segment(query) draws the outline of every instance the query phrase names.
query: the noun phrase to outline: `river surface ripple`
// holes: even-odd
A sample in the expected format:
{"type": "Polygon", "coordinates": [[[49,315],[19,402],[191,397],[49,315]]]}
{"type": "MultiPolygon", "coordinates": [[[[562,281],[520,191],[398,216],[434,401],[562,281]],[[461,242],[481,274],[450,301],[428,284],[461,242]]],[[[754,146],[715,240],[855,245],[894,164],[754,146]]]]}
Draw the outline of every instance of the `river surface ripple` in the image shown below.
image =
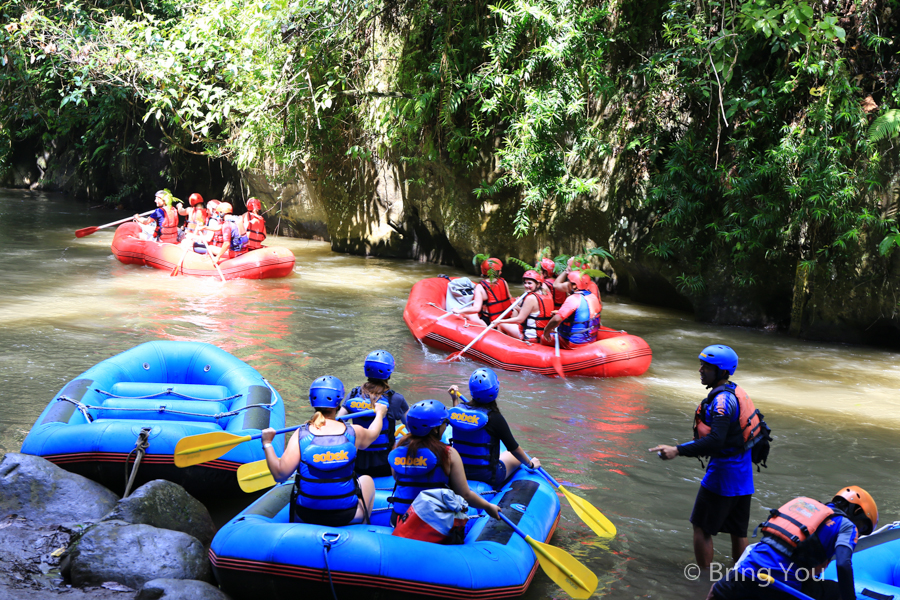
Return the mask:
{"type": "MultiPolygon", "coordinates": [[[[827,500],[841,486],[858,483],[872,493],[879,505],[882,524],[900,518],[900,504],[895,497],[900,423],[900,368],[896,351],[799,341],[780,334],[696,323],[689,314],[635,304],[622,298],[604,297],[603,323],[645,338],[653,349],[653,365],[639,378],[557,380],[526,373],[500,372],[501,406],[519,442],[566,485],[590,501],[618,525],[618,536],[610,542],[599,542],[563,501],[562,519],[553,541],[593,569],[601,577],[597,597],[685,599],[704,598],[709,581],[688,582],[683,571],[693,560],[689,514],[703,472],[695,459],[679,459],[664,463],[646,450],[655,444],[687,441],[695,404],[705,395],[697,372],[699,351],[711,342],[733,345],[742,359],[735,380],[747,390],[775,432],[769,468],[757,475],[750,529],[773,508],[800,494],[827,500]]],[[[416,343],[401,318],[411,284],[426,276],[462,274],[449,268],[403,260],[371,259],[333,253],[327,243],[280,238],[268,242],[290,248],[298,258],[294,274],[282,280],[220,282],[211,278],[170,277],[165,271],[119,264],[110,253],[112,228],[78,240],[74,230],[124,218],[122,212],[98,211],[56,195],[0,190],[0,397],[0,454],[18,450],[27,432],[50,399],[64,384],[99,361],[153,339],[194,340],[216,344],[257,368],[285,397],[290,425],[309,416],[305,393],[312,379],[327,373],[340,377],[348,388],[363,382],[362,363],[367,352],[381,347],[391,351],[399,363],[391,384],[412,402],[434,397],[447,403],[446,388],[455,383],[464,387],[474,362],[442,364],[439,354],[416,343]]],[[[525,597],[531,599],[565,597],[547,577],[539,573],[525,597]]],[[[730,564],[728,535],[716,538],[716,560],[730,564]]]]}

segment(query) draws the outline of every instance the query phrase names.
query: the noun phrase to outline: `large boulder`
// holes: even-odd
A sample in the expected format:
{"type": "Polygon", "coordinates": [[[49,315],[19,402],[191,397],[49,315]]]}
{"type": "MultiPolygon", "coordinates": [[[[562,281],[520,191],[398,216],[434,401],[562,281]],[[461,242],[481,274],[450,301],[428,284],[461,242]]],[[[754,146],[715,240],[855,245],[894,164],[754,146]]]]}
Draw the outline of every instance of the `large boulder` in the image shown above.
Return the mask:
{"type": "Polygon", "coordinates": [[[92,526],[70,550],[70,577],[73,584],[79,586],[114,581],[135,589],[154,579],[181,579],[210,581],[211,573],[204,545],[197,539],[185,533],[157,528],[142,524],[130,524],[119,521],[106,521],[92,526]]]}
{"type": "Polygon", "coordinates": [[[86,478],[69,472],[38,456],[16,453],[7,453],[0,464],[0,517],[15,514],[36,523],[49,525],[99,520],[110,511],[118,500],[118,496],[101,485],[86,478]]]}
{"type": "Polygon", "coordinates": [[[156,579],[145,583],[133,600],[229,600],[228,596],[219,589],[206,582],[190,580],[164,579],[156,579]]]}
{"type": "Polygon", "coordinates": [[[110,513],[103,517],[102,521],[118,520],[133,524],[144,524],[159,528],[183,532],[196,538],[206,545],[210,544],[215,533],[215,527],[208,511],[203,504],[187,493],[180,485],[164,480],[154,480],[140,487],[130,496],[119,501],[110,513]]]}

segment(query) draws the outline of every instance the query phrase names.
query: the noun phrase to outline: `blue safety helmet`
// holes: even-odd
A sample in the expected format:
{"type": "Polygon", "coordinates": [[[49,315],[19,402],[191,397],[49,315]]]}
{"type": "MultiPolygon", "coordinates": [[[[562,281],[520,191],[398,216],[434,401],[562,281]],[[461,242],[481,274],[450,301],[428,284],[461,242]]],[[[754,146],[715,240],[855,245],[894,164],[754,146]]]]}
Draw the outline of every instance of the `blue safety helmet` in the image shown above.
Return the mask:
{"type": "Polygon", "coordinates": [[[338,408],[344,398],[344,387],[342,381],[333,376],[327,375],[318,378],[314,380],[310,387],[309,394],[310,404],[315,408],[338,408]]]}
{"type": "Polygon", "coordinates": [[[410,408],[407,414],[407,426],[411,434],[417,436],[424,436],[429,434],[433,428],[441,426],[444,423],[449,421],[449,413],[447,408],[441,403],[435,400],[425,400],[414,405],[410,408]]]}
{"type": "Polygon", "coordinates": [[[702,361],[713,365],[726,372],[730,375],[734,374],[738,365],[738,355],[730,347],[722,345],[710,345],[702,350],[698,358],[702,361]]]}
{"type": "Polygon", "coordinates": [[[471,399],[476,402],[481,403],[488,403],[496,401],[499,391],[499,381],[494,371],[489,368],[479,368],[472,373],[468,383],[471,399]]]}
{"type": "Polygon", "coordinates": [[[390,378],[395,366],[395,362],[393,356],[388,352],[384,350],[376,350],[368,354],[364,363],[364,373],[367,378],[379,379],[386,380],[390,378]]]}

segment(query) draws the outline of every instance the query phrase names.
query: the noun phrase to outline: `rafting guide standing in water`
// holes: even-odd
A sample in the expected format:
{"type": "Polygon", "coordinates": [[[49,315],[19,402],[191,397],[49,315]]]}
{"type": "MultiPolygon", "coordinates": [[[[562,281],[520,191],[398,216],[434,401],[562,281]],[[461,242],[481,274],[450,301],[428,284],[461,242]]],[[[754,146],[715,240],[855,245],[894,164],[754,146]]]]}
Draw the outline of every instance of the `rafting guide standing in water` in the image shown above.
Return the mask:
{"type": "Polygon", "coordinates": [[[733,560],[737,561],[748,544],[747,536],[751,497],[754,492],[752,447],[765,439],[767,445],[768,431],[746,392],[728,379],[738,367],[738,356],[730,347],[722,345],[710,345],[699,354],[701,384],[712,389],[696,410],[694,422],[694,440],[675,446],[659,444],[648,451],[657,453],[662,460],[671,460],[678,456],[710,458],[698,493],[690,520],[693,525],[693,544],[697,565],[702,569],[709,569],[713,558],[713,536],[720,532],[731,534],[733,560]]]}

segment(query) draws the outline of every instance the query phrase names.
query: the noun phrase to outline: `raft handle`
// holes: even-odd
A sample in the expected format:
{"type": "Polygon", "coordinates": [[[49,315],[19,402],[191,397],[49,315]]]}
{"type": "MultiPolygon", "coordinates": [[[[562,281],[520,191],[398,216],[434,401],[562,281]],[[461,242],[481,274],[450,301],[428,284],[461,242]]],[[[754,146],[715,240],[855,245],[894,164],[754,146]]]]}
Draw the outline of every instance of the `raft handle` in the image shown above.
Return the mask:
{"type": "Polygon", "coordinates": [[[149,371],[150,367],[150,365],[146,362],[145,361],[142,365],[142,366],[144,369],[149,371]]]}

